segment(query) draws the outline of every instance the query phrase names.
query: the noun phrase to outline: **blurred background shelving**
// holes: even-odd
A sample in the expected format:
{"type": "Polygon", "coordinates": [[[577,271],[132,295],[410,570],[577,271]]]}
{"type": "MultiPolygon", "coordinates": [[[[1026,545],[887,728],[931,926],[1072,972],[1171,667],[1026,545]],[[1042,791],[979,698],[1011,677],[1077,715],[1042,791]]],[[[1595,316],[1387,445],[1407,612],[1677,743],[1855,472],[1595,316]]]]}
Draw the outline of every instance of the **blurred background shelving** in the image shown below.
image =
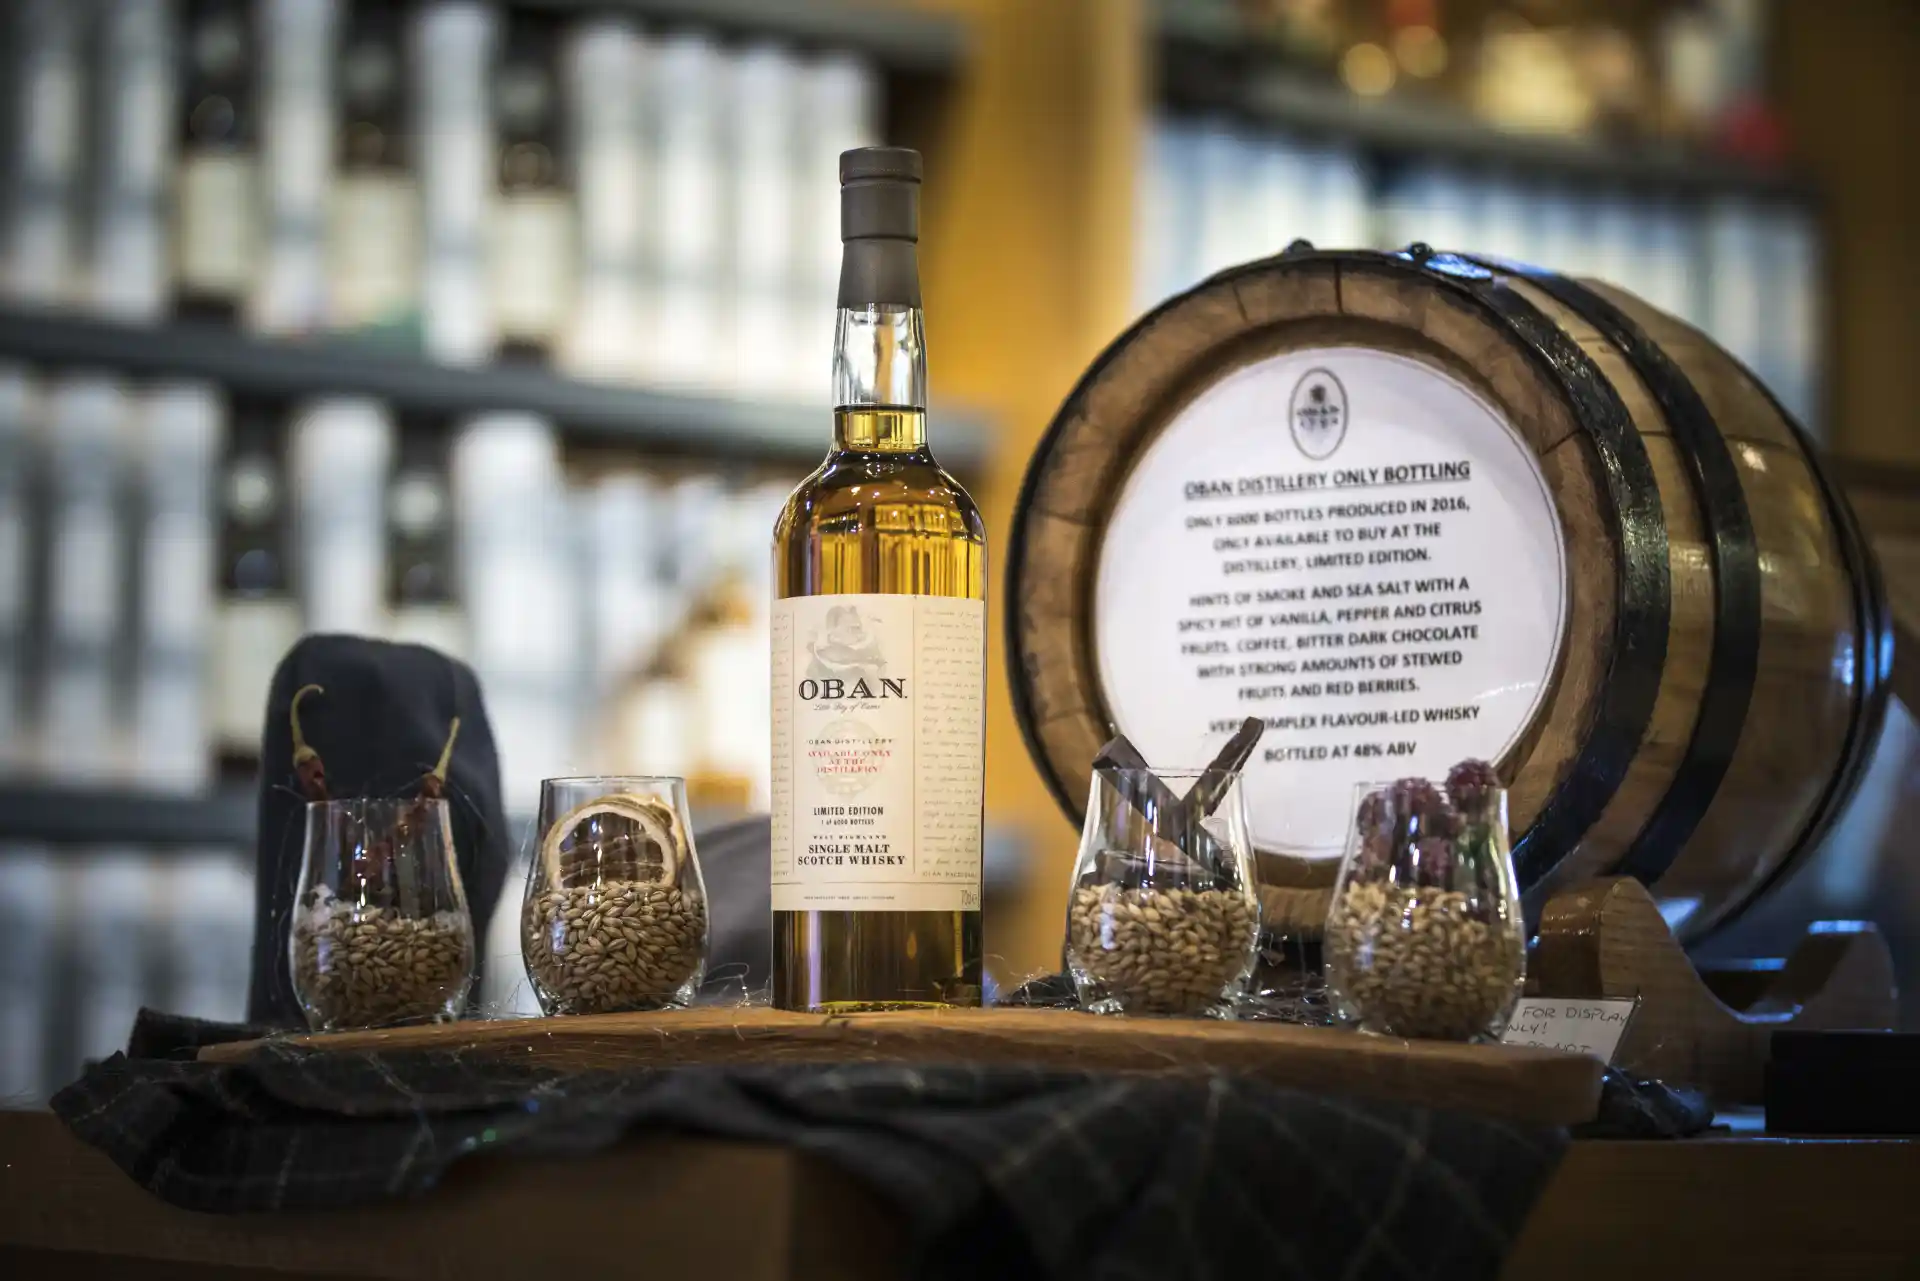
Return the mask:
{"type": "Polygon", "coordinates": [[[1770,6],[1753,0],[1677,5],[1390,0],[1382,5],[1165,0],[1158,9],[1159,106],[1142,175],[1138,302],[1143,307],[1227,265],[1279,251],[1275,227],[1321,244],[1398,248],[1419,240],[1606,279],[1707,330],[1756,371],[1810,429],[1821,428],[1823,237],[1815,195],[1785,164],[1782,122],[1764,90],[1770,6]]]}
{"type": "MultiPolygon", "coordinates": [[[[475,664],[502,744],[510,812],[526,811],[539,776],[595,769],[685,773],[712,818],[765,806],[765,539],[779,500],[825,448],[839,149],[884,137],[925,152],[924,265],[937,453],[966,480],[1000,540],[1034,442],[1084,367],[1135,315],[1214,270],[1289,244],[1464,247],[1611,279],[1701,326],[1744,358],[1862,476],[1920,463],[1920,271],[1905,247],[1920,201],[1898,160],[1920,121],[1920,10],[1901,0],[1812,7],[1770,0],[48,0],[0,7],[0,1097],[34,1098],[119,1041],[141,1001],[220,1018],[240,1013],[251,932],[250,842],[260,709],[273,662],[305,630],[349,630],[433,643],[475,664]]],[[[1034,775],[1010,712],[996,626],[988,680],[989,971],[1005,984],[1055,962],[1074,836],[1034,775]]],[[[1837,860],[1755,926],[1790,929],[1808,914],[1900,910],[1920,894],[1881,853],[1917,740],[1900,714],[1837,860]]],[[[487,1006],[515,1005],[515,942],[496,920],[487,1006]]]]}
{"type": "MultiPolygon", "coordinates": [[[[822,452],[819,408],[797,400],[766,400],[566,378],[530,362],[451,367],[351,339],[308,341],[264,340],[203,322],[177,321],[155,326],[73,315],[43,308],[0,307],[0,352],[42,370],[109,370],[136,379],[202,380],[233,394],[295,403],[324,395],[359,395],[381,400],[397,415],[450,423],[488,412],[518,412],[549,420],[567,442],[630,449],[658,457],[721,460],[729,457],[790,464],[817,462],[822,452]]],[[[978,415],[937,405],[931,411],[941,421],[943,463],[962,473],[977,468],[984,460],[988,428],[978,415]]]]}

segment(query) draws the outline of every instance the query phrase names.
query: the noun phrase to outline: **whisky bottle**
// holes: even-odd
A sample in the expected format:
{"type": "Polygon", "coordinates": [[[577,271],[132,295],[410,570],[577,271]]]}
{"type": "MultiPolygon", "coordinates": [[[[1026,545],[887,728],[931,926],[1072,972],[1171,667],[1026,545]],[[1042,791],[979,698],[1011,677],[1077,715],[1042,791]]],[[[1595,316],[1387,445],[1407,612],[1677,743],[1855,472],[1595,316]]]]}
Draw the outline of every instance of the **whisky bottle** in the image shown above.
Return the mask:
{"type": "Polygon", "coordinates": [[[325,253],[329,326],[342,331],[383,332],[409,346],[417,345],[420,319],[420,195],[408,122],[415,117],[410,100],[416,68],[410,66],[401,15],[397,10],[373,0],[357,0],[346,9],[347,22],[335,71],[339,121],[334,137],[335,173],[327,198],[325,253]]]}
{"type": "Polygon", "coordinates": [[[492,106],[498,147],[488,262],[490,300],[504,353],[548,362],[573,302],[575,250],[574,205],[562,173],[564,154],[560,38],[552,15],[515,8],[506,18],[507,34],[493,78],[492,106]]]}
{"type": "Polygon", "coordinates": [[[916,258],[921,157],[908,149],[874,147],[845,152],[840,162],[843,256],[836,321],[834,442],[826,459],[789,497],[774,527],[771,625],[773,1002],[779,1008],[817,1010],[980,1004],[982,976],[981,879],[985,550],[982,523],[973,501],[934,460],[927,445],[923,327],[916,258]]]}
{"type": "Polygon", "coordinates": [[[235,323],[256,269],[256,166],[255,40],[246,0],[189,0],[184,9],[185,75],[181,95],[178,171],[175,177],[174,244],[177,313],[235,323]]]}
{"type": "Polygon", "coordinates": [[[261,717],[276,664],[301,634],[301,615],[292,591],[289,548],[292,533],[284,446],[286,434],[276,406],[245,399],[232,406],[233,426],[221,472],[220,598],[214,631],[213,729],[217,753],[227,760],[258,757],[261,717]]]}

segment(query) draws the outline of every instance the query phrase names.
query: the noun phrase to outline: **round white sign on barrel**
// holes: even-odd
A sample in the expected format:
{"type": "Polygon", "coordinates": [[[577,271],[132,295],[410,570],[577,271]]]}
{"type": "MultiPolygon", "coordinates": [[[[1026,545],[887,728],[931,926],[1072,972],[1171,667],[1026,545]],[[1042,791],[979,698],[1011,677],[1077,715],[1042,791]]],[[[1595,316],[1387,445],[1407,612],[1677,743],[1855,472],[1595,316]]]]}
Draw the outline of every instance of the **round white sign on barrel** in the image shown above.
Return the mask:
{"type": "Polygon", "coordinates": [[[1551,682],[1566,621],[1565,556],[1558,517],[1534,455],[1497,410],[1459,380],[1427,363],[1372,348],[1296,349],[1234,370],[1184,408],[1140,457],[1111,512],[1100,551],[1093,610],[1094,644],[1105,701],[1115,723],[1158,768],[1202,765],[1247,716],[1263,717],[1268,728],[1248,769],[1245,792],[1256,846],[1304,858],[1342,854],[1357,784],[1411,775],[1438,776],[1463,757],[1497,760],[1528,730],[1551,682]]]}

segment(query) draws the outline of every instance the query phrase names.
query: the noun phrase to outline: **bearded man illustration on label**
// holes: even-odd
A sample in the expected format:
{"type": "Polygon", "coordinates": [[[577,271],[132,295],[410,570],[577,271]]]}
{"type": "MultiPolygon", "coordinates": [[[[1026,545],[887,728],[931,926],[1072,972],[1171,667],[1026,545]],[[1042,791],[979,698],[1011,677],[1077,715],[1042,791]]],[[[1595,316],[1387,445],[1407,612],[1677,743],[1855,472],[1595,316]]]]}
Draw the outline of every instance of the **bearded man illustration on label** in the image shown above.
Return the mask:
{"type": "Polygon", "coordinates": [[[848,604],[828,609],[823,635],[817,634],[808,641],[809,662],[806,671],[808,677],[822,681],[837,679],[849,689],[862,680],[876,688],[887,667],[878,636],[869,632],[857,608],[848,604]]]}

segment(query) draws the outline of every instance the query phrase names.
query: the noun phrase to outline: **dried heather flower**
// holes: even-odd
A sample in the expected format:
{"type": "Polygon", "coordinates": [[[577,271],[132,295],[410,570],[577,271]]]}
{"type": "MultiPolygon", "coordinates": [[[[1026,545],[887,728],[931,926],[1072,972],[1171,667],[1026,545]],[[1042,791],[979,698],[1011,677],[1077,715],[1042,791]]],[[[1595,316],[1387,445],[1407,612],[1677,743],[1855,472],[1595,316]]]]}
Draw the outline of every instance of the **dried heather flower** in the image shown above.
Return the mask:
{"type": "Polygon", "coordinates": [[[1458,815],[1444,794],[1429,781],[1421,778],[1408,778],[1397,781],[1392,788],[1399,806],[1397,817],[1401,833],[1409,839],[1427,836],[1451,837],[1460,831],[1458,815]]]}
{"type": "Polygon", "coordinates": [[[1415,881],[1419,884],[1442,888],[1448,887],[1453,877],[1456,863],[1456,856],[1453,841],[1448,838],[1432,836],[1421,840],[1416,847],[1415,881]]]}
{"type": "Polygon", "coordinates": [[[1356,869],[1365,874],[1376,874],[1392,864],[1396,840],[1394,813],[1385,791],[1373,791],[1363,798],[1356,813],[1356,831],[1359,841],[1356,869]]]}
{"type": "Polygon", "coordinates": [[[1479,816],[1501,785],[1497,774],[1492,766],[1483,760],[1467,759],[1458,763],[1448,772],[1445,790],[1462,813],[1479,816]]]}

